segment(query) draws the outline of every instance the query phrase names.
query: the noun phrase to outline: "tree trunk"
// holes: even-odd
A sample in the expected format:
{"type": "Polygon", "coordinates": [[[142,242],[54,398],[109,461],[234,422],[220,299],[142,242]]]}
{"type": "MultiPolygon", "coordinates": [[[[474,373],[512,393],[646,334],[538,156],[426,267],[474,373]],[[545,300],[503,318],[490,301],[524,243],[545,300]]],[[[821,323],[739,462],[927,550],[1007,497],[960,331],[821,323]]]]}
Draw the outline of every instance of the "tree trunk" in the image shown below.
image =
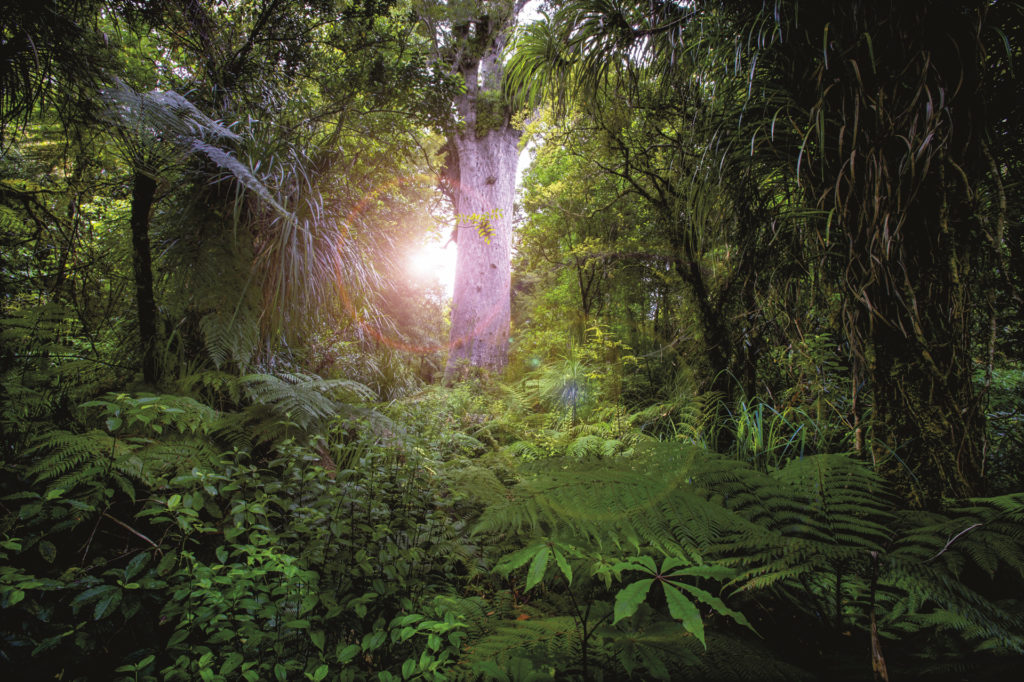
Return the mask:
{"type": "Polygon", "coordinates": [[[501,11],[458,22],[453,27],[453,36],[461,42],[460,61],[456,66],[463,77],[467,89],[455,101],[464,126],[450,136],[448,165],[456,217],[457,262],[452,306],[449,351],[444,380],[446,384],[454,383],[467,365],[493,371],[501,370],[507,363],[510,320],[510,265],[513,204],[520,132],[511,127],[512,110],[501,92],[503,69],[500,55],[523,2],[518,0],[501,11]]]}
{"type": "Polygon", "coordinates": [[[149,218],[156,190],[156,181],[144,173],[136,172],[133,178],[133,189],[130,220],[136,299],[141,349],[141,366],[144,383],[153,384],[158,380],[157,343],[157,312],[154,295],[152,265],[149,238],[149,218]]]}
{"type": "Polygon", "coordinates": [[[456,138],[459,160],[460,180],[456,190],[457,236],[458,249],[448,359],[444,380],[449,383],[455,379],[461,362],[491,370],[501,370],[507,362],[510,321],[511,247],[512,217],[519,132],[505,125],[478,138],[473,130],[456,138]]]}
{"type": "Polygon", "coordinates": [[[869,402],[870,450],[877,469],[905,496],[922,507],[937,507],[945,496],[962,497],[980,494],[985,421],[972,381],[972,291],[978,247],[986,241],[974,206],[973,185],[988,170],[979,151],[986,124],[979,72],[986,59],[981,41],[988,2],[941,3],[906,0],[902,2],[846,4],[822,3],[800,13],[802,36],[828,35],[826,56],[817,37],[794,47],[779,72],[793,75],[788,88],[810,121],[806,140],[817,139],[801,146],[796,170],[818,207],[832,212],[820,241],[836,244],[828,248],[844,268],[835,273],[843,299],[845,327],[855,367],[863,368],[869,402]]]}

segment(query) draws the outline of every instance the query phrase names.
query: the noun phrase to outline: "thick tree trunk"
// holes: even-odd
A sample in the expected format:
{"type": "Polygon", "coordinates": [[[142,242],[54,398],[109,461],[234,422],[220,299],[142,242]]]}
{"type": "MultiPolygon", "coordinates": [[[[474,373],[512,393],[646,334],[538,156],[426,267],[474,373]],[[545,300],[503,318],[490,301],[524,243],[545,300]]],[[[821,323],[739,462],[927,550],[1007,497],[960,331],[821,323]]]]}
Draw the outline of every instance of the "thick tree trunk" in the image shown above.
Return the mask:
{"type": "Polygon", "coordinates": [[[459,366],[466,363],[491,370],[501,370],[507,362],[510,321],[511,248],[512,218],[519,132],[505,125],[478,138],[473,130],[459,136],[455,141],[459,157],[459,184],[456,189],[457,239],[458,250],[448,359],[444,380],[449,383],[457,378],[459,366]]]}
{"type": "Polygon", "coordinates": [[[144,381],[148,384],[154,384],[158,380],[157,343],[157,311],[155,301],[149,235],[149,218],[156,190],[156,180],[140,172],[136,172],[133,179],[133,190],[130,219],[135,287],[141,349],[141,367],[144,381]]]}
{"type": "Polygon", "coordinates": [[[984,418],[974,390],[970,330],[970,304],[964,274],[969,257],[967,243],[974,229],[971,211],[958,188],[939,181],[929,185],[922,195],[929,198],[902,225],[902,242],[897,252],[898,264],[906,276],[897,296],[887,295],[880,284],[871,288],[876,306],[871,337],[873,354],[869,366],[877,424],[876,461],[884,462],[879,470],[916,502],[924,506],[938,506],[943,496],[968,497],[980,493],[984,418]],[[897,301],[909,301],[912,305],[900,305],[897,301]]]}
{"type": "Polygon", "coordinates": [[[452,307],[449,352],[444,381],[448,385],[458,379],[464,367],[471,366],[493,371],[502,369],[507,363],[510,320],[510,265],[513,204],[520,132],[511,127],[512,110],[502,94],[503,65],[500,56],[524,0],[511,3],[482,4],[480,17],[460,21],[453,26],[453,35],[460,41],[461,49],[457,68],[464,79],[466,91],[455,101],[463,126],[449,137],[449,166],[456,217],[456,238],[458,250],[452,307]]]}
{"type": "MultiPolygon", "coordinates": [[[[820,41],[811,40],[792,48],[779,72],[793,75],[788,87],[808,117],[819,141],[801,146],[800,178],[820,207],[833,213],[824,234],[843,235],[829,247],[844,268],[835,272],[837,289],[844,292],[845,329],[855,365],[867,381],[863,422],[871,429],[855,434],[857,449],[870,452],[877,468],[906,498],[923,507],[937,507],[945,497],[964,497],[981,494],[985,417],[974,389],[971,328],[978,248],[986,242],[974,203],[975,183],[988,170],[979,148],[986,125],[984,104],[978,89],[985,56],[981,42],[988,2],[941,3],[905,0],[901,2],[801,5],[800,22],[804,36],[828,35],[828,54],[822,59],[820,41]]],[[[856,410],[861,410],[861,391],[858,385],[856,410]]]]}

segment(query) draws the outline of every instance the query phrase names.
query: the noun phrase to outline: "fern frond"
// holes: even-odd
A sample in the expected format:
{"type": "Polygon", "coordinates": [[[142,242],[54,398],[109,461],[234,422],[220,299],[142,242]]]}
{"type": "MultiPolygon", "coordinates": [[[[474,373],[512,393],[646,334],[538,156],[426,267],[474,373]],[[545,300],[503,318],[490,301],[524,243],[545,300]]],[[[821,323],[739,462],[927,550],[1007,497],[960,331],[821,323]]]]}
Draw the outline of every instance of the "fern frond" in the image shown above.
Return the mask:
{"type": "Polygon", "coordinates": [[[528,441],[521,440],[512,443],[504,448],[504,452],[510,455],[526,460],[538,459],[544,456],[544,452],[534,444],[528,441]]]}
{"type": "Polygon", "coordinates": [[[647,448],[643,454],[602,461],[599,468],[592,461],[556,458],[541,461],[532,471],[526,466],[523,479],[512,491],[509,499],[484,511],[475,532],[521,532],[579,540],[584,538],[600,546],[610,542],[623,543],[635,549],[650,545],[670,555],[702,550],[722,528],[746,523],[741,518],[709,497],[704,487],[709,481],[727,478],[725,471],[756,476],[737,463],[694,448],[673,446],[647,448]]]}
{"type": "Polygon", "coordinates": [[[565,662],[576,659],[583,639],[574,618],[561,616],[544,617],[531,608],[523,612],[528,618],[498,625],[492,633],[471,643],[462,662],[471,667],[474,663],[492,661],[505,665],[511,658],[522,657],[541,665],[546,663],[564,669],[565,662]]]}
{"type": "Polygon", "coordinates": [[[275,418],[293,422],[303,429],[307,429],[338,413],[340,399],[365,400],[373,397],[372,390],[357,382],[344,379],[323,379],[310,375],[283,373],[279,375],[265,374],[251,374],[240,377],[238,381],[250,401],[257,407],[265,407],[275,418]]]}
{"type": "Polygon", "coordinates": [[[200,319],[199,325],[205,341],[206,349],[215,367],[220,368],[232,362],[241,367],[246,367],[251,361],[259,340],[259,327],[248,313],[249,307],[240,306],[241,316],[217,311],[208,313],[200,319]]]}
{"type": "Polygon", "coordinates": [[[42,434],[29,450],[28,454],[46,453],[33,465],[27,469],[26,474],[39,482],[43,482],[68,476],[71,472],[83,468],[85,464],[92,463],[101,458],[119,459],[130,451],[127,444],[98,429],[94,429],[82,434],[77,434],[63,430],[55,430],[42,434]]]}
{"type": "Polygon", "coordinates": [[[490,468],[472,465],[461,468],[451,474],[453,490],[457,491],[458,495],[485,504],[496,504],[507,497],[507,489],[490,468]]]}

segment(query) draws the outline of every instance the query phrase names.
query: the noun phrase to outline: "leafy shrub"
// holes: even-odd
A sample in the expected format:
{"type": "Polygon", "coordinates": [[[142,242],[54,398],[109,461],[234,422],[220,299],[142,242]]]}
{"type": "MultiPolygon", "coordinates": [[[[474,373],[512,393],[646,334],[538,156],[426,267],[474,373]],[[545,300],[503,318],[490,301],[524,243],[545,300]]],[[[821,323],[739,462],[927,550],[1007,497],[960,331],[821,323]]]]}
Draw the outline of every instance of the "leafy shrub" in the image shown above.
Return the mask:
{"type": "Polygon", "coordinates": [[[448,492],[442,465],[420,450],[405,448],[397,458],[368,427],[350,443],[335,443],[325,452],[288,438],[274,440],[257,455],[243,448],[219,454],[224,424],[244,413],[220,413],[188,397],[117,395],[83,405],[83,420],[103,425],[83,432],[51,432],[26,456],[30,463],[7,471],[20,477],[25,490],[6,497],[0,599],[4,613],[0,654],[23,679],[49,679],[59,674],[95,679],[284,679],[299,675],[314,679],[444,679],[443,671],[457,660],[463,634],[450,597],[472,566],[475,549],[452,510],[456,501],[448,492]],[[170,458],[176,446],[201,457],[170,458]],[[350,463],[346,468],[324,469],[324,460],[350,463]]]}

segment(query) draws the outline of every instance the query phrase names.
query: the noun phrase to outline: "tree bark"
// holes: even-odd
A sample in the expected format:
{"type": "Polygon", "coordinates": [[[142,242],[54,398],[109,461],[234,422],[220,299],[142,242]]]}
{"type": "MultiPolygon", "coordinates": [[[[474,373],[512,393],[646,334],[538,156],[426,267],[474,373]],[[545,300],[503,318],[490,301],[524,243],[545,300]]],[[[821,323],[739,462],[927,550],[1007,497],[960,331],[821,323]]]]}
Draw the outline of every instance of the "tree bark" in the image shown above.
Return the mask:
{"type": "Polygon", "coordinates": [[[153,384],[159,379],[159,365],[157,361],[157,312],[154,295],[152,265],[149,237],[149,219],[157,186],[155,180],[141,172],[134,173],[130,221],[136,300],[140,336],[141,366],[144,383],[153,384]]]}
{"type": "Polygon", "coordinates": [[[452,305],[449,351],[444,380],[446,384],[452,384],[469,365],[497,372],[507,364],[510,322],[511,258],[512,217],[520,132],[511,126],[512,111],[501,92],[503,69],[500,55],[523,2],[516,2],[503,12],[457,23],[453,28],[453,36],[462,41],[457,67],[464,79],[466,90],[455,102],[461,118],[462,127],[450,135],[448,149],[456,157],[448,159],[456,219],[457,261],[452,305]]]}
{"type": "Polygon", "coordinates": [[[980,494],[985,421],[972,380],[972,314],[979,246],[985,242],[972,185],[988,171],[979,147],[988,123],[979,83],[986,56],[979,36],[984,34],[987,2],[942,3],[908,1],[846,5],[823,3],[799,14],[803,36],[829,35],[826,57],[818,39],[790,45],[778,69],[793,78],[785,85],[809,120],[806,139],[819,138],[800,147],[796,172],[818,207],[834,213],[830,223],[821,222],[824,233],[841,236],[826,247],[844,267],[833,274],[843,297],[845,328],[853,363],[868,381],[863,423],[871,428],[856,435],[858,448],[869,450],[877,468],[903,496],[922,507],[939,507],[944,497],[967,497],[980,494]],[[870,444],[861,444],[861,434],[870,434],[870,444]]]}
{"type": "Polygon", "coordinates": [[[460,181],[456,191],[457,245],[456,278],[453,299],[448,361],[445,374],[446,382],[454,380],[461,362],[491,370],[501,370],[507,362],[510,321],[511,247],[513,201],[519,132],[504,126],[478,139],[472,131],[456,140],[459,155],[460,181]]]}

